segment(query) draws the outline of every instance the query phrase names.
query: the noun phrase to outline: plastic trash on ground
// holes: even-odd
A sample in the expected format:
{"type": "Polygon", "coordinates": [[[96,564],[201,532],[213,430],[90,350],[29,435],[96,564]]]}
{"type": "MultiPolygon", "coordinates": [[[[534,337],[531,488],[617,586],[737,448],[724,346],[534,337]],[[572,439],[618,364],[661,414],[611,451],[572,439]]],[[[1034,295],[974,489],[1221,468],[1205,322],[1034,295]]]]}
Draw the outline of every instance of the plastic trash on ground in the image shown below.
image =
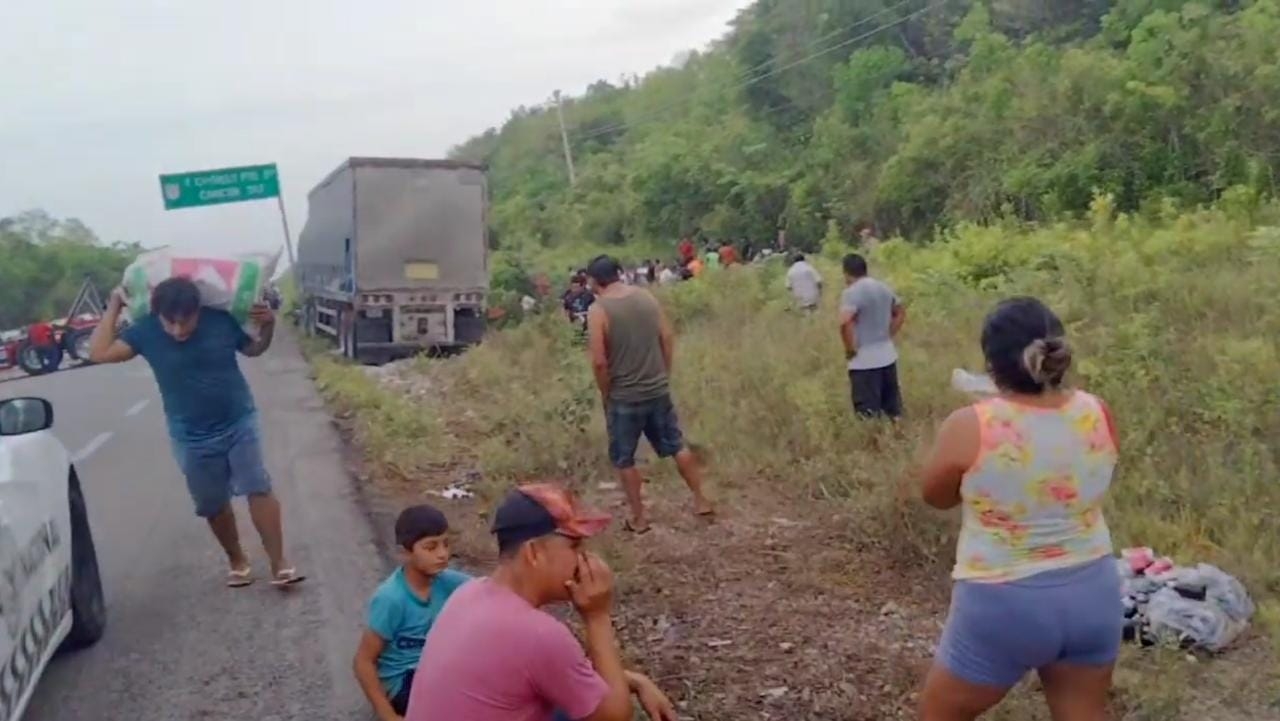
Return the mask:
{"type": "Polygon", "coordinates": [[[1124,637],[1148,645],[1165,643],[1217,652],[1231,644],[1247,626],[1256,607],[1243,586],[1238,580],[1213,565],[1178,566],[1171,559],[1160,557],[1153,549],[1142,547],[1123,550],[1116,562],[1117,572],[1122,581],[1123,605],[1125,620],[1124,637]]]}
{"type": "Polygon", "coordinates": [[[1215,603],[1189,599],[1168,587],[1161,589],[1151,596],[1146,612],[1151,633],[1159,640],[1184,646],[1201,648],[1213,652],[1220,651],[1234,641],[1247,625],[1243,622],[1234,621],[1215,603]]]}
{"type": "Polygon", "coordinates": [[[427,492],[445,499],[454,500],[460,500],[469,499],[474,497],[474,493],[461,483],[454,483],[447,487],[441,491],[429,491],[427,492]]]}
{"type": "Polygon", "coordinates": [[[1205,580],[1209,598],[1216,603],[1235,621],[1246,621],[1252,617],[1256,608],[1243,585],[1239,580],[1211,564],[1198,564],[1197,569],[1205,580]]]}
{"type": "Polygon", "coordinates": [[[279,254],[253,253],[234,255],[201,255],[184,252],[166,247],[142,253],[125,269],[122,285],[126,296],[130,320],[135,322],[150,312],[150,295],[155,286],[171,277],[188,277],[200,288],[202,305],[227,311],[249,332],[254,332],[247,319],[252,305],[260,301],[277,265],[279,254]]]}

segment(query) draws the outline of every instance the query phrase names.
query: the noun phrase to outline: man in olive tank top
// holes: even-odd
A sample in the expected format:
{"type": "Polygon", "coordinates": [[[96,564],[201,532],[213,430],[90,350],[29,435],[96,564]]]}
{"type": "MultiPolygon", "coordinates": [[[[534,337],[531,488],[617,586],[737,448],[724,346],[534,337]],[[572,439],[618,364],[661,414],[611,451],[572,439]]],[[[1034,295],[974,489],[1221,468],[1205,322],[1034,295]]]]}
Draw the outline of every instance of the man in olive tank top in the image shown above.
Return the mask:
{"type": "Polygon", "coordinates": [[[597,301],[588,314],[589,340],[593,371],[605,405],[610,461],[619,472],[632,514],[626,527],[640,534],[650,529],[642,495],[643,480],[634,463],[640,436],[644,435],[660,458],[674,457],[680,473],[694,496],[696,513],[709,516],[714,510],[702,491],[701,467],[695,455],[686,447],[669,391],[669,380],[674,350],[674,334],[657,300],[649,291],[620,282],[621,266],[615,259],[603,255],[592,261],[587,271],[597,301]]]}

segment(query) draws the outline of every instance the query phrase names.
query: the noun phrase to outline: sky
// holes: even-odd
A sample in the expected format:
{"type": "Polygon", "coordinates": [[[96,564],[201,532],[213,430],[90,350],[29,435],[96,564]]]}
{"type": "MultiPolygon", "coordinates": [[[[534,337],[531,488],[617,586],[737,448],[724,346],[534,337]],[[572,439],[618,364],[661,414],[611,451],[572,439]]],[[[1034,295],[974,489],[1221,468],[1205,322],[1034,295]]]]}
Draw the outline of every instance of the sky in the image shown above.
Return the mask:
{"type": "Polygon", "coordinates": [[[39,207],[56,216],[79,218],[106,240],[220,253],[279,249],[283,238],[277,203],[260,201],[164,212],[158,174],[277,162],[294,240],[305,222],[307,191],[348,156],[443,157],[450,147],[503,122],[515,106],[541,104],[557,89],[579,95],[592,81],[644,73],[724,35],[729,21],[751,0],[365,0],[46,0],[0,3],[0,217],[39,207]]]}

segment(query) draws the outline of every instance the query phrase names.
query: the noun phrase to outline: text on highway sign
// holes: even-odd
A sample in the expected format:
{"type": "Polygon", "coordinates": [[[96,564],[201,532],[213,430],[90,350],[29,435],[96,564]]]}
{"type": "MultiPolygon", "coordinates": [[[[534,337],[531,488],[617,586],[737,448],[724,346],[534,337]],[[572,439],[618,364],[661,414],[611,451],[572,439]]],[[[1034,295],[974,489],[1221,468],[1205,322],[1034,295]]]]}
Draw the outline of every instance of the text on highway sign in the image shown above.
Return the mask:
{"type": "Polygon", "coordinates": [[[160,182],[165,210],[265,199],[279,196],[279,177],[275,164],[260,165],[161,175],[160,182]]]}

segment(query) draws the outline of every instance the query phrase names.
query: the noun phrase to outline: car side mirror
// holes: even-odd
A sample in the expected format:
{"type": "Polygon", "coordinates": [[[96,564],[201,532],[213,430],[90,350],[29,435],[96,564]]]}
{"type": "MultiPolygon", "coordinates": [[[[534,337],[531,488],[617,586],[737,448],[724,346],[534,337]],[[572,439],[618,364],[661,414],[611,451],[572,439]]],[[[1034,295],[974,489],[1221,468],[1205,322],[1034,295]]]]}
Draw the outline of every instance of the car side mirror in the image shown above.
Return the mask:
{"type": "Polygon", "coordinates": [[[52,404],[41,398],[25,397],[0,400],[0,436],[14,436],[27,434],[49,429],[53,422],[53,413],[52,404]]]}

